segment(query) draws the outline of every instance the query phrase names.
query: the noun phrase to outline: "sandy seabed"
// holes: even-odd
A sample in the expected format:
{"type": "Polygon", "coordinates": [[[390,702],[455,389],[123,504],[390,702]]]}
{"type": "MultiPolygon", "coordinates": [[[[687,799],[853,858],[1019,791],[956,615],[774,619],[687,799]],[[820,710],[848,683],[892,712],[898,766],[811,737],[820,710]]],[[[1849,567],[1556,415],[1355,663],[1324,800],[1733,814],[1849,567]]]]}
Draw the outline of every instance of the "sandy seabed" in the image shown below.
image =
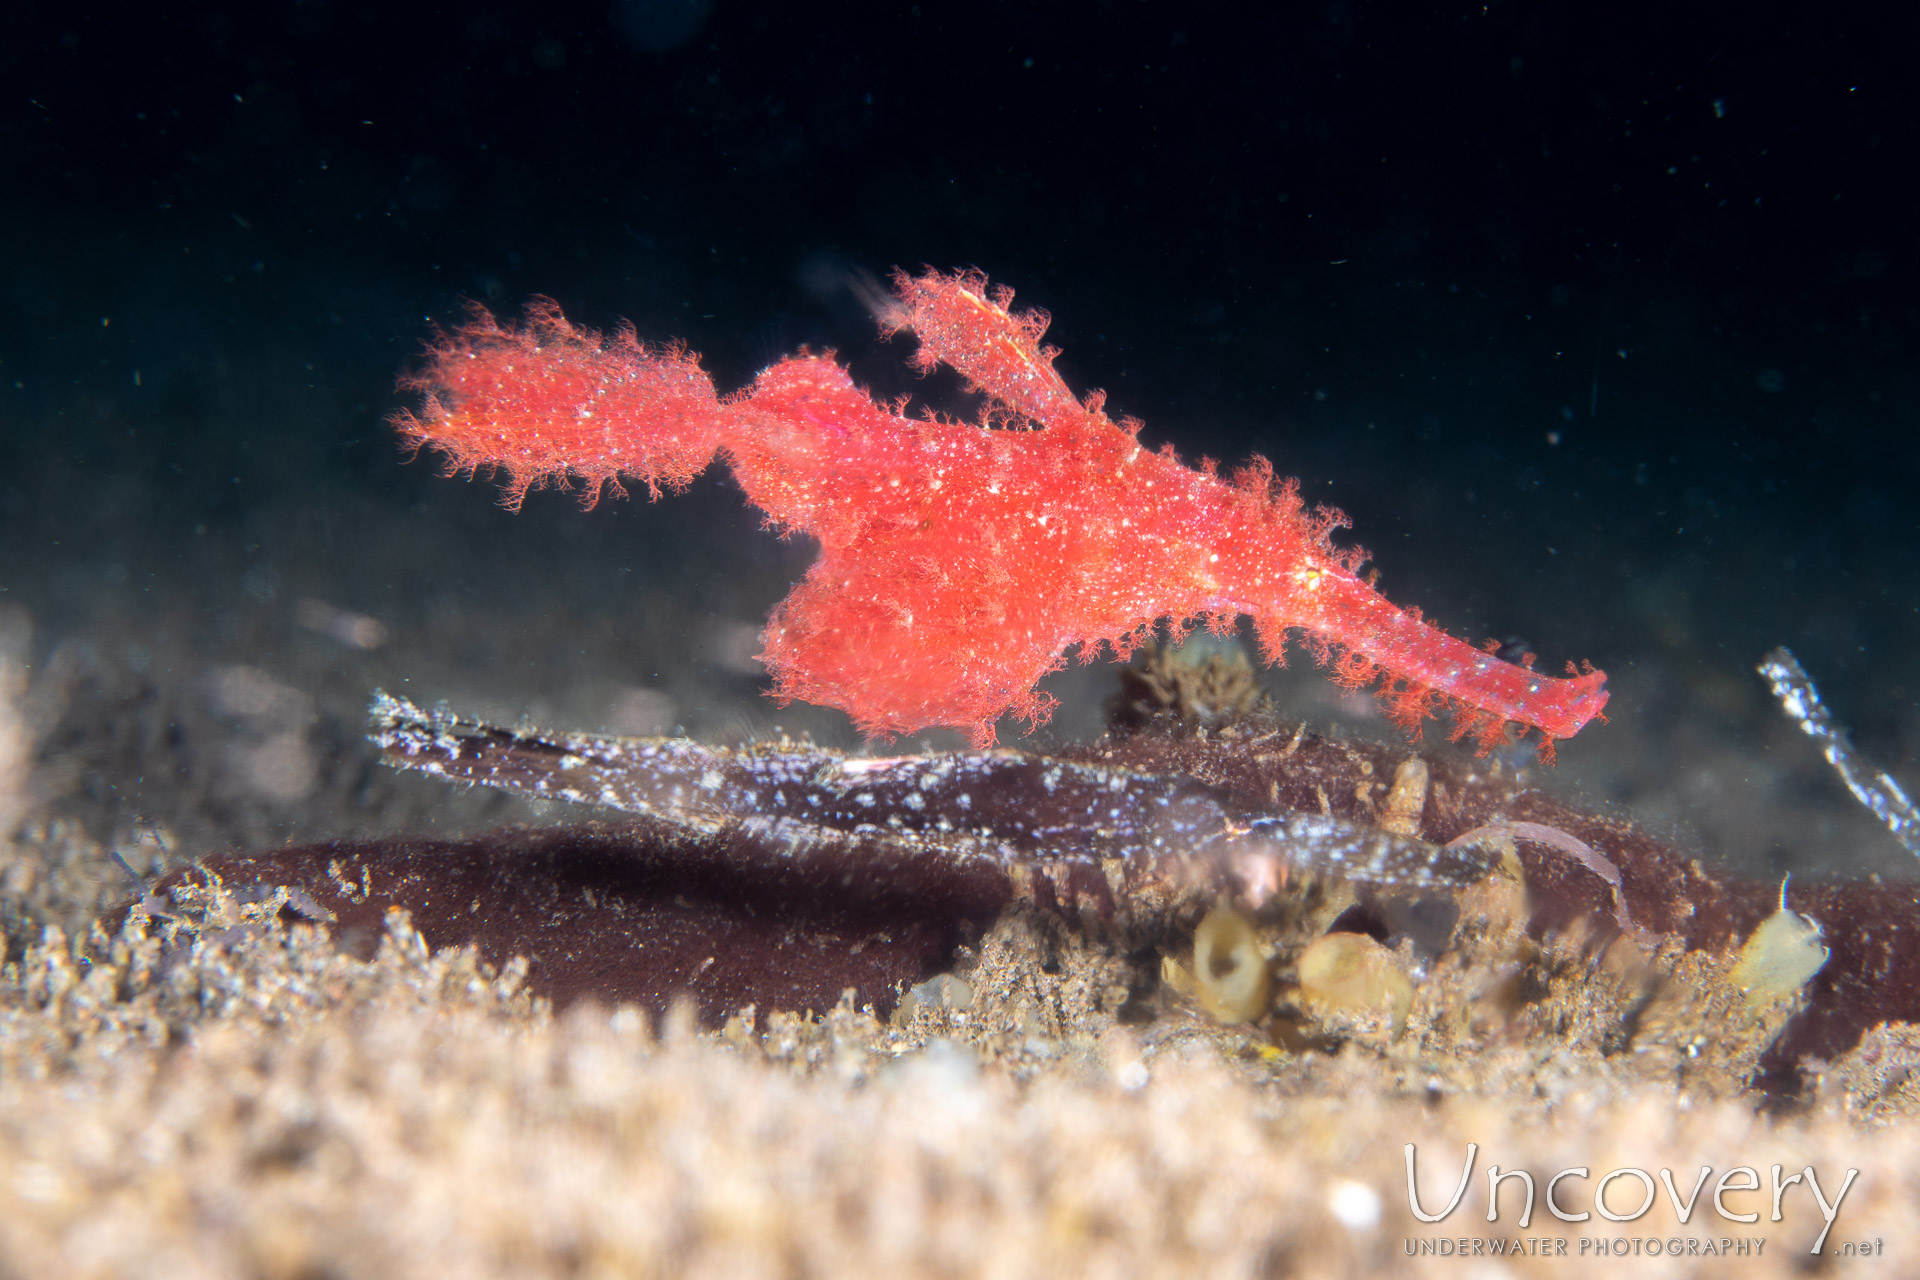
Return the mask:
{"type": "MultiPolygon", "coordinates": [[[[980,940],[960,1001],[929,992],[884,1023],[847,1005],[819,1018],[751,1014],[705,1033],[684,1004],[661,1018],[582,1002],[559,1016],[527,993],[521,971],[489,972],[464,950],[431,954],[399,913],[371,963],[336,953],[324,931],[215,894],[195,941],[135,911],[118,936],[75,941],[48,927],[0,979],[0,1271],[23,1276],[616,1275],[1541,1275],[1611,1263],[1647,1275],[1770,1275],[1849,1265],[1902,1268],[1920,1181],[1900,1072],[1874,1070],[1914,1048],[1881,1034],[1827,1075],[1801,1113],[1775,1119],[1707,1073],[1691,1079],[1657,1054],[1601,1054],[1591,1045],[1496,1033],[1470,1058],[1435,1013],[1445,982],[1428,984],[1405,1032],[1350,1018],[1338,1048],[1293,1052],[1180,1007],[1135,1026],[1110,1016],[1115,959],[1072,939],[1043,967],[1037,942],[1058,923],[1016,917],[980,940]],[[1522,1185],[1504,1184],[1499,1223],[1485,1221],[1487,1166],[1529,1170],[1540,1193],[1560,1169],[1587,1169],[1556,1192],[1566,1211],[1591,1208],[1594,1182],[1613,1169],[1673,1170],[1683,1200],[1706,1165],[1713,1173],[1685,1225],[1665,1196],[1634,1221],[1561,1223],[1539,1202],[1521,1230],[1522,1185]],[[1807,1253],[1825,1222],[1805,1183],[1785,1188],[1780,1222],[1769,1221],[1768,1192],[1727,1191],[1726,1209],[1761,1213],[1753,1225],[1716,1215],[1713,1179],[1747,1165],[1764,1185],[1772,1165],[1813,1169],[1828,1199],[1859,1168],[1820,1257],[1807,1253]],[[1441,1223],[1416,1222],[1405,1195],[1405,1144],[1417,1144],[1424,1209],[1443,1209],[1470,1142],[1478,1159],[1460,1206],[1441,1223]],[[1885,1252],[1868,1263],[1833,1255],[1862,1243],[1885,1252]]],[[[1624,1216],[1641,1196],[1631,1174],[1607,1198],[1624,1216]]]]}
{"type": "MultiPolygon", "coordinates": [[[[317,680],[323,715],[263,669],[234,664],[188,686],[73,659],[58,708],[41,687],[62,671],[57,651],[28,682],[15,645],[0,644],[0,817],[11,836],[0,856],[0,1274],[26,1276],[755,1275],[1551,1275],[1601,1267],[1648,1275],[1765,1275],[1913,1266],[1920,1144],[1912,1141],[1920,1040],[1903,1024],[1877,1030],[1839,1062],[1809,1064],[1809,1090],[1789,1108],[1769,1107],[1743,1080],[1795,1002],[1754,1009],[1725,986],[1731,956],[1591,958],[1578,939],[1525,943],[1497,886],[1463,902],[1462,933],[1397,1025],[1370,1010],[1298,1008],[1289,1024],[1221,1025],[1168,983],[1144,1003],[1128,995],[1155,966],[1188,962],[1194,907],[1161,954],[1024,909],[958,955],[954,971],[884,1018],[848,1004],[816,1018],[762,1010],[702,1031],[691,1013],[581,1003],[556,1014],[511,963],[496,970],[460,949],[432,953],[400,915],[370,961],[337,952],[324,927],[218,893],[173,921],[123,911],[132,889],[109,849],[147,872],[171,849],[258,844],[282,834],[254,825],[288,772],[314,812],[353,810],[358,830],[468,829],[537,815],[490,798],[395,782],[350,735],[369,676],[354,670],[317,680]],[[1591,1211],[1595,1183],[1614,1169],[1671,1170],[1680,1200],[1711,1170],[1684,1224],[1662,1184],[1642,1217],[1562,1222],[1543,1199],[1556,1172],[1563,1208],[1591,1211]],[[86,795],[85,777],[141,776],[174,778],[178,808],[144,804],[156,827],[128,826],[117,794],[86,795]],[[1444,1208],[1472,1142],[1477,1159],[1458,1207],[1438,1223],[1415,1218],[1406,1193],[1406,1144],[1418,1147],[1422,1206],[1444,1208]],[[1829,1202],[1858,1168],[1818,1255],[1824,1215],[1803,1176],[1770,1213],[1772,1166],[1788,1177],[1812,1167],[1829,1202]],[[1498,1222],[1487,1222],[1488,1170],[1528,1170],[1537,1198],[1523,1229],[1521,1182],[1502,1183],[1498,1222]],[[1727,1190],[1728,1221],[1713,1206],[1720,1178],[1752,1167],[1762,1191],[1727,1190]],[[281,724],[316,725],[275,746],[281,724]],[[1649,965],[1667,994],[1649,1002],[1649,965]]],[[[1264,926],[1281,977],[1339,901],[1264,926]]],[[[1632,1210],[1642,1185],[1629,1173],[1607,1191],[1615,1211],[1632,1210]]]]}

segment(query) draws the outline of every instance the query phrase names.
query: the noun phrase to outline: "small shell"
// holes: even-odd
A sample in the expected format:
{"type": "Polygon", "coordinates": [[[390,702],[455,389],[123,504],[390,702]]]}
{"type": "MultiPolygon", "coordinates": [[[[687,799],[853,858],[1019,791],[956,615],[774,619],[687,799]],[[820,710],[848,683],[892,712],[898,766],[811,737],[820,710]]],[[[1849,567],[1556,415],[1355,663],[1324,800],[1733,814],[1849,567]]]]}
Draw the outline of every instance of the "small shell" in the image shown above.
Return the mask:
{"type": "Polygon", "coordinates": [[[1826,963],[1830,952],[1822,943],[1823,929],[1817,920],[1783,906],[1761,923],[1743,946],[1728,980],[1745,992],[1749,1006],[1764,1005],[1800,989],[1816,975],[1826,963]]]}
{"type": "Polygon", "coordinates": [[[1267,1012],[1272,996],[1268,954],[1250,920],[1238,911],[1218,907],[1204,917],[1195,933],[1193,973],[1196,997],[1207,1012],[1222,1023],[1254,1022],[1267,1012]]]}

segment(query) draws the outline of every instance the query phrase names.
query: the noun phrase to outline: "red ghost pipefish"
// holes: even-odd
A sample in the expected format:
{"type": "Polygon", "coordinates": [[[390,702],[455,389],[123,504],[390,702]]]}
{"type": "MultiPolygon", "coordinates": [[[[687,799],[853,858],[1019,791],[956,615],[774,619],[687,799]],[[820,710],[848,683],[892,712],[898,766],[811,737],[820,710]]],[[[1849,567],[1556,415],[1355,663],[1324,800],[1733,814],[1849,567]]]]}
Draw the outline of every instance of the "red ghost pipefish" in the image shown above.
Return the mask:
{"type": "Polygon", "coordinates": [[[1037,727],[1055,707],[1035,686],[1077,644],[1088,658],[1104,643],[1125,659],[1162,617],[1227,631],[1240,613],[1252,617],[1266,661],[1282,662],[1287,631],[1295,628],[1342,688],[1374,688],[1390,718],[1413,732],[1428,715],[1450,709],[1453,739],[1471,738],[1484,753],[1513,731],[1537,733],[1543,758],[1603,710],[1605,675],[1589,666],[1557,679],[1494,657],[1389,604],[1358,573],[1366,553],[1330,541],[1347,518],[1329,507],[1306,508],[1297,486],[1257,455],[1230,476],[1139,445],[1140,422],[1107,417],[1101,391],[1075,398],[1039,342],[1049,318],[1038,309],[1012,314],[1010,289],[990,290],[979,272],[898,274],[884,332],[913,332],[920,369],[950,364],[990,401],[979,422],[910,418],[869,398],[830,357],[802,353],[769,366],[747,390],[724,398],[684,346],[643,343],[626,324],[606,335],[570,324],[550,299],[533,300],[522,323],[501,325],[483,308],[429,344],[425,365],[402,381],[425,402],[393,419],[407,441],[441,451],[450,473],[500,470],[510,509],[533,487],[582,482],[585,506],[626,480],[680,491],[719,454],[774,528],[817,538],[821,555],[764,629],[762,655],[778,697],[841,708],[870,736],[955,725],[984,746],[1007,711],[1037,727]]]}

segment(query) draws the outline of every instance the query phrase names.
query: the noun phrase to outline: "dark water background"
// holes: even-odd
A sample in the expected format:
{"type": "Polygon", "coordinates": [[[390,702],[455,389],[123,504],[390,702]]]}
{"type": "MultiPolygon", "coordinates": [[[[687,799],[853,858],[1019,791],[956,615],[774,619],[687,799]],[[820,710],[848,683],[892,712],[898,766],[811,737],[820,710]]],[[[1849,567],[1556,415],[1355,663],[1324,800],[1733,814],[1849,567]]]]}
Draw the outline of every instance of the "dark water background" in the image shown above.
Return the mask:
{"type": "MultiPolygon", "coordinates": [[[[978,266],[1052,312],[1064,373],[1190,456],[1261,453],[1351,515],[1391,597],[1470,637],[1523,637],[1551,669],[1587,657],[1611,675],[1611,720],[1566,743],[1547,785],[1620,810],[1751,871],[1915,872],[1772,706],[1752,667],[1772,645],[1791,645],[1872,758],[1920,783],[1920,565],[1916,561],[1916,30],[1887,5],[760,5],[627,0],[576,5],[6,6],[0,35],[0,599],[16,638],[30,619],[41,791],[105,837],[158,821],[185,848],[526,816],[521,809],[383,776],[358,736],[374,685],[512,720],[735,740],[783,727],[852,746],[843,716],[762,700],[753,634],[810,556],[765,534],[720,472],[677,499],[578,507],[550,492],[509,516],[490,490],[406,462],[383,422],[431,320],[550,293],[579,321],[685,338],[729,389],[801,343],[835,348],[875,391],[944,400],[950,389],[916,381],[847,285],[898,265],[978,266]]],[[[1339,733],[1389,733],[1360,701],[1296,670],[1277,680],[1283,707],[1339,733]]],[[[1111,673],[1092,667],[1063,676],[1055,738],[1095,733],[1111,673]]]]}

